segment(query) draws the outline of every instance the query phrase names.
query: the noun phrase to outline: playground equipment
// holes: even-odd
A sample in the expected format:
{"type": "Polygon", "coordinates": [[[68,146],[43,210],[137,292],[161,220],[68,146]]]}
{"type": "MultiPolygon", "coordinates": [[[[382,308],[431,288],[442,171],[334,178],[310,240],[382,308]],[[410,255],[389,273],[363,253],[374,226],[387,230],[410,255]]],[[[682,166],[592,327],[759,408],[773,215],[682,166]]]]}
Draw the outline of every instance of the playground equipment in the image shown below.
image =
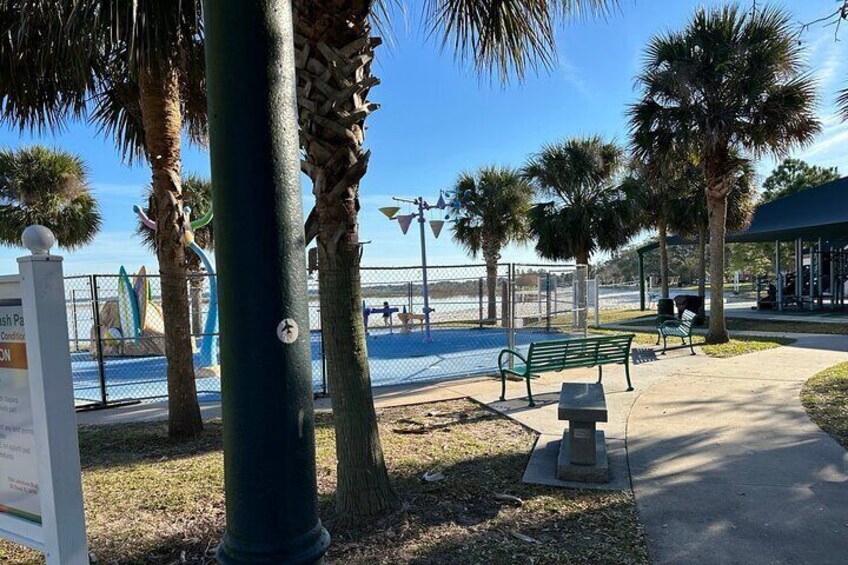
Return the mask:
{"type": "Polygon", "coordinates": [[[398,318],[402,325],[401,333],[409,334],[415,321],[420,322],[422,330],[424,329],[425,315],[423,314],[417,314],[412,312],[408,312],[404,305],[403,311],[397,314],[398,318]]]}
{"type": "MultiPolygon", "coordinates": [[[[210,298],[209,307],[199,347],[199,357],[194,364],[198,367],[213,367],[218,365],[217,356],[217,284],[214,270],[208,256],[204,251],[194,240],[194,231],[204,227],[212,221],[213,215],[212,207],[198,220],[190,220],[191,210],[187,205],[183,210],[187,226],[191,227],[183,233],[183,243],[198,256],[209,276],[210,292],[210,298]]],[[[139,206],[134,205],[133,210],[138,216],[143,225],[154,232],[157,228],[156,222],[152,221],[139,206]]]]}
{"type": "MultiPolygon", "coordinates": [[[[125,269],[121,265],[118,278],[117,298],[105,301],[100,308],[99,315],[100,330],[99,335],[107,337],[102,339],[102,353],[104,357],[120,356],[125,357],[157,356],[165,354],[164,324],[161,306],[152,300],[145,267],[141,267],[132,284],[125,269]]],[[[98,328],[92,326],[91,333],[92,343],[97,339],[98,328]]],[[[92,348],[92,356],[97,356],[97,348],[92,348]]]]}
{"type": "Polygon", "coordinates": [[[780,252],[781,242],[775,242],[775,271],[777,275],[773,284],[763,278],[758,279],[757,309],[782,309],[789,307],[811,310],[829,308],[839,309],[844,308],[846,288],[848,284],[848,248],[839,247],[845,243],[835,244],[824,242],[820,239],[806,247],[800,238],[794,241],[794,272],[782,269],[780,252]],[[764,289],[768,291],[765,297],[760,295],[764,289]],[[768,292],[770,285],[774,287],[774,292],[768,292]]]}
{"type": "Polygon", "coordinates": [[[445,193],[441,190],[436,204],[430,204],[422,197],[408,199],[393,197],[396,202],[404,203],[416,206],[419,211],[398,216],[401,207],[395,206],[383,207],[379,209],[389,220],[397,220],[403,234],[407,233],[413,220],[417,219],[420,226],[420,238],[421,248],[423,311],[425,336],[424,341],[429,342],[431,338],[430,313],[434,311],[429,305],[429,294],[427,276],[427,264],[425,231],[424,224],[427,220],[425,213],[434,210],[448,210],[444,220],[438,219],[430,219],[429,222],[435,238],[438,238],[442,230],[445,220],[456,219],[466,212],[467,207],[470,203],[469,191],[457,192],[450,196],[449,201],[445,200],[445,193]]]}
{"type": "Polygon", "coordinates": [[[399,312],[399,309],[394,307],[390,307],[388,302],[384,302],[382,307],[366,307],[364,300],[363,302],[363,313],[366,335],[368,334],[369,324],[369,316],[372,314],[382,314],[384,323],[389,329],[391,334],[393,328],[392,315],[399,312]]]}

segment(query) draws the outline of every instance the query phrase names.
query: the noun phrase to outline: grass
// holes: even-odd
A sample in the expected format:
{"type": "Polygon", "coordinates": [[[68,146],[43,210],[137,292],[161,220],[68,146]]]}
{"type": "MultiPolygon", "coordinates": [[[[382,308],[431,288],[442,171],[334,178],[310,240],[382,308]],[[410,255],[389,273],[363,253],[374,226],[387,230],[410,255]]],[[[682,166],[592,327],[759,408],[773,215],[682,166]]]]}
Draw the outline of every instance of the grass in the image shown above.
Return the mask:
{"type": "MultiPolygon", "coordinates": [[[[351,531],[333,527],[333,499],[337,477],[331,414],[316,414],[316,445],[320,511],[334,538],[327,562],[351,564],[400,563],[476,564],[482,563],[647,563],[647,551],[631,493],[560,489],[521,484],[521,477],[536,434],[474,403],[463,400],[381,410],[379,414],[380,431],[391,478],[404,504],[396,514],[351,531]],[[445,480],[429,483],[420,478],[431,469],[444,473],[445,480]],[[521,501],[496,499],[497,494],[510,494],[521,501]],[[425,433],[399,433],[412,428],[425,433]]],[[[182,445],[170,442],[163,424],[141,424],[81,429],[80,436],[89,547],[101,563],[214,563],[214,551],[224,528],[223,475],[220,422],[210,422],[200,440],[182,445]]],[[[3,541],[0,545],[0,560],[4,565],[40,562],[37,554],[3,541]]]]}
{"type": "MultiPolygon", "coordinates": [[[[651,322],[654,316],[651,312],[643,311],[637,308],[638,309],[620,309],[600,310],[599,315],[600,325],[614,323],[628,323],[637,318],[642,318],[650,315],[651,322]]],[[[594,321],[592,315],[589,316],[594,321]]]]}
{"type": "MultiPolygon", "coordinates": [[[[725,319],[729,331],[756,331],[782,333],[808,333],[831,334],[847,334],[846,325],[829,323],[773,320],[763,320],[741,319],[729,317],[725,319]]],[[[621,319],[616,322],[602,322],[605,323],[616,323],[637,326],[649,326],[653,328],[655,315],[651,315],[648,319],[621,319]]],[[[708,316],[705,321],[705,328],[708,324],[708,316]]]]}
{"type": "Polygon", "coordinates": [[[823,430],[829,434],[844,447],[848,450],[848,363],[841,363],[825,370],[811,377],[804,385],[801,392],[801,401],[811,419],[823,430]]]}
{"type": "Polygon", "coordinates": [[[754,352],[768,350],[793,343],[795,340],[787,338],[775,337],[740,337],[731,339],[728,343],[718,344],[703,345],[703,351],[707,356],[717,358],[729,358],[754,352]]]}
{"type": "Polygon", "coordinates": [[[846,324],[833,324],[814,322],[779,321],[757,320],[741,319],[727,318],[728,330],[749,331],[763,331],[789,333],[847,334],[846,324]]]}
{"type": "MultiPolygon", "coordinates": [[[[792,343],[796,340],[788,338],[776,337],[740,337],[731,339],[727,344],[706,345],[702,337],[696,335],[693,340],[694,346],[702,346],[702,350],[707,356],[717,358],[728,358],[749,353],[771,349],[792,343]]],[[[633,343],[640,346],[656,346],[656,331],[634,327],[632,331],[635,335],[633,343]]],[[[590,333],[606,335],[623,333],[621,330],[613,330],[595,329],[590,333]]],[[[668,342],[670,347],[679,347],[680,343],[671,337],[668,342]]]]}

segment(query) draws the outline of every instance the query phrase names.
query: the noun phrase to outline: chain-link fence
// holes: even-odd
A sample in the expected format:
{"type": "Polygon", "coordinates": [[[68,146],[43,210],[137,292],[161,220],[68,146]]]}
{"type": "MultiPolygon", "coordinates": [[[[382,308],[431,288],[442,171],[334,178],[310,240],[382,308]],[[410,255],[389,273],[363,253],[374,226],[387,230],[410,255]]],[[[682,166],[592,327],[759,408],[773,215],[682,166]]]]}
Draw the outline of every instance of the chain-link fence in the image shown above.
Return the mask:
{"type": "MultiPolygon", "coordinates": [[[[367,347],[372,383],[377,386],[496,373],[498,352],[507,347],[525,351],[531,342],[584,335],[591,316],[589,309],[592,293],[584,266],[564,265],[501,264],[489,272],[485,265],[429,266],[426,286],[421,267],[361,268],[362,312],[367,331],[367,347]]],[[[143,275],[131,276],[95,275],[66,278],[66,289],[76,402],[98,406],[167,396],[165,342],[159,276],[143,275]]],[[[217,399],[220,393],[213,279],[193,275],[185,285],[190,307],[198,393],[201,399],[217,399]]],[[[314,392],[326,393],[328,389],[318,286],[319,271],[310,275],[308,290],[314,392]]]]}
{"type": "MultiPolygon", "coordinates": [[[[65,287],[75,400],[78,406],[100,406],[167,396],[167,388],[164,325],[159,276],[140,274],[134,275],[94,275],[65,277],[65,287]]],[[[214,307],[210,288],[211,278],[206,275],[191,275],[186,282],[198,393],[201,397],[208,396],[217,397],[220,392],[217,347],[217,325],[209,317],[214,307]]]]}

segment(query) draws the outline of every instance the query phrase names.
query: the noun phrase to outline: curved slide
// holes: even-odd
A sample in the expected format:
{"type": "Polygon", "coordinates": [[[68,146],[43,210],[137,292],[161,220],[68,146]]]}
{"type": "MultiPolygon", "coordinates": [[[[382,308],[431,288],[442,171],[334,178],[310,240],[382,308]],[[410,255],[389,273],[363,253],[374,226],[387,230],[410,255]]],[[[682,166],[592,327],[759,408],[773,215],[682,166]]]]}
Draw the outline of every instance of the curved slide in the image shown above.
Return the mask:
{"type": "Polygon", "coordinates": [[[123,337],[133,339],[135,344],[139,344],[139,339],[142,329],[140,312],[135,290],[124,267],[120,266],[119,275],[118,299],[120,320],[123,337]]]}

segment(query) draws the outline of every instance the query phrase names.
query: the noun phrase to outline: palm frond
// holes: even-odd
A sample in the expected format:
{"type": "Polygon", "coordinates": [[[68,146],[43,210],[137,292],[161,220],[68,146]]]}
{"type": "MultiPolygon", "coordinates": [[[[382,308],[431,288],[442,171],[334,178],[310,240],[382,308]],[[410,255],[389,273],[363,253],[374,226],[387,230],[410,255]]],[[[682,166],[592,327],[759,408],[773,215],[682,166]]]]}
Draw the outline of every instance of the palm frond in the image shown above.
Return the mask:
{"type": "Polygon", "coordinates": [[[91,194],[85,164],[79,156],[64,151],[52,150],[42,146],[34,146],[15,150],[0,150],[0,216],[3,220],[0,224],[0,244],[21,246],[20,237],[26,227],[33,224],[45,225],[53,231],[61,248],[74,249],[90,243],[100,229],[102,219],[96,199],[91,194]]]}
{"type": "Polygon", "coordinates": [[[465,195],[468,201],[466,214],[457,218],[453,226],[453,239],[467,250],[471,256],[475,258],[482,253],[499,253],[502,248],[511,243],[523,243],[528,238],[528,228],[526,222],[526,213],[529,208],[533,193],[533,188],[523,177],[519,170],[507,167],[486,166],[473,173],[461,173],[454,186],[454,191],[465,195]]]}
{"type": "Polygon", "coordinates": [[[475,71],[481,75],[494,74],[503,82],[508,82],[512,76],[521,81],[529,71],[552,68],[556,61],[555,32],[558,20],[587,13],[603,15],[618,4],[614,1],[596,0],[426,0],[423,5],[422,18],[429,36],[439,38],[442,48],[450,47],[457,59],[464,63],[470,61],[475,71]]]}
{"type": "Polygon", "coordinates": [[[633,195],[633,185],[620,181],[624,159],[622,148],[597,136],[581,137],[546,145],[528,161],[523,170],[524,175],[536,187],[538,195],[543,201],[532,208],[529,214],[530,232],[536,239],[536,250],[542,257],[552,260],[568,260],[590,254],[597,250],[613,250],[627,242],[639,227],[633,195]]]}
{"type": "MultiPolygon", "coordinates": [[[[821,128],[815,116],[816,83],[804,70],[803,49],[794,34],[790,16],[779,8],[768,7],[753,13],[741,11],[736,5],[720,8],[699,8],[683,31],[658,35],[652,39],[645,51],[642,70],[636,81],[642,91],[641,100],[629,108],[630,131],[635,144],[676,143],[696,153],[702,160],[710,155],[710,162],[719,163],[735,151],[755,156],[765,153],[782,154],[792,147],[809,143],[821,128]]],[[[736,168],[734,164],[726,163],[718,167],[728,175],[736,168]]]]}

